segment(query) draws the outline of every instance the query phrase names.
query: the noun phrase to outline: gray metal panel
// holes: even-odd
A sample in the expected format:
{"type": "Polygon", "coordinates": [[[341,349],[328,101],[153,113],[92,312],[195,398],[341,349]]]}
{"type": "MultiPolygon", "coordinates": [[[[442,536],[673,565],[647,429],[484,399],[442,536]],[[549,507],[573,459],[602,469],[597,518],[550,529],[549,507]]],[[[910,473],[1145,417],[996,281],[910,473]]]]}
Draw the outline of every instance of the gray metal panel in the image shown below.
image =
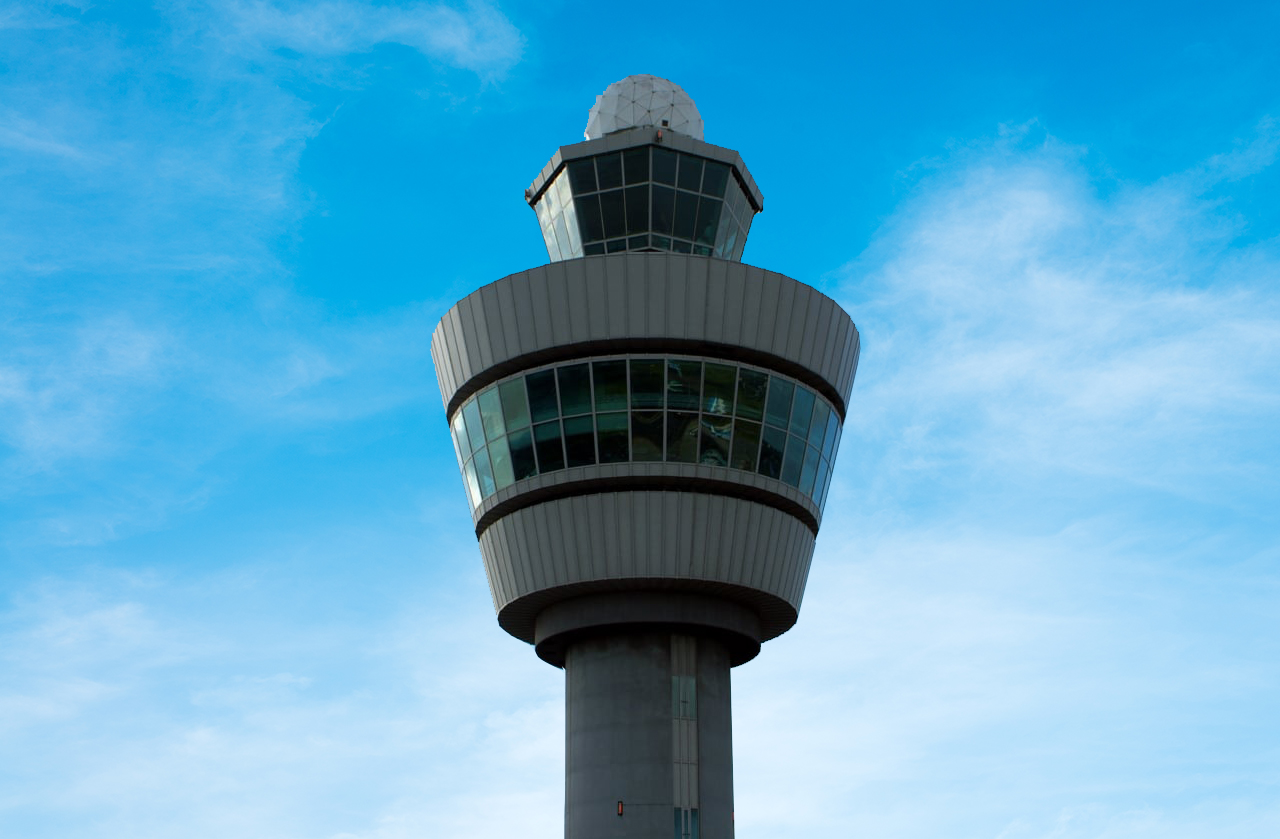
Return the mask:
{"type": "Polygon", "coordinates": [[[807,370],[834,390],[847,406],[858,355],[858,335],[848,316],[820,292],[781,275],[731,261],[666,253],[646,254],[627,253],[558,262],[507,277],[468,296],[444,316],[431,341],[445,403],[495,365],[588,341],[608,341],[677,339],[740,346],[784,360],[807,370]],[[818,329],[829,309],[831,328],[818,329]],[[823,337],[834,344],[827,353],[822,344],[823,337]]]}
{"type": "Polygon", "coordinates": [[[753,609],[760,615],[765,639],[777,636],[795,622],[800,596],[796,582],[804,580],[812,553],[814,534],[792,516],[753,502],[715,496],[668,492],[638,493],[626,492],[564,498],[521,509],[500,519],[480,536],[480,545],[502,626],[516,636],[532,643],[535,617],[545,606],[567,597],[599,591],[669,589],[710,592],[753,609]],[[530,532],[547,532],[549,540],[527,538],[530,532]],[[751,525],[750,538],[736,531],[751,525]]]}

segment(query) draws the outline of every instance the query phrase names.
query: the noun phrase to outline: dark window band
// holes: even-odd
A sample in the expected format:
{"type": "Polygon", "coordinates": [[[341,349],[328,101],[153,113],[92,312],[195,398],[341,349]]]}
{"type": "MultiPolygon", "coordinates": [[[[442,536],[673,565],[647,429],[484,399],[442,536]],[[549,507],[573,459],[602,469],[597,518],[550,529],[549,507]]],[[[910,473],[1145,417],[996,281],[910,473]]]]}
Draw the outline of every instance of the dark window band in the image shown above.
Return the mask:
{"type": "Polygon", "coordinates": [[[773,354],[731,344],[676,338],[621,338],[560,345],[518,356],[485,369],[460,386],[450,400],[446,410],[447,420],[451,423],[460,406],[472,395],[492,383],[524,370],[562,361],[598,356],[634,353],[645,354],[693,354],[713,357],[769,369],[797,380],[819,393],[837,409],[842,423],[846,416],[846,404],[835,387],[807,367],[773,354]]]}
{"type": "Polygon", "coordinates": [[[675,492],[717,495],[759,503],[795,517],[817,536],[819,522],[804,506],[772,492],[732,482],[713,479],[670,476],[637,476],[599,478],[574,481],[524,492],[493,506],[477,522],[475,529],[477,539],[496,521],[512,513],[530,506],[564,498],[615,492],[675,492]]]}

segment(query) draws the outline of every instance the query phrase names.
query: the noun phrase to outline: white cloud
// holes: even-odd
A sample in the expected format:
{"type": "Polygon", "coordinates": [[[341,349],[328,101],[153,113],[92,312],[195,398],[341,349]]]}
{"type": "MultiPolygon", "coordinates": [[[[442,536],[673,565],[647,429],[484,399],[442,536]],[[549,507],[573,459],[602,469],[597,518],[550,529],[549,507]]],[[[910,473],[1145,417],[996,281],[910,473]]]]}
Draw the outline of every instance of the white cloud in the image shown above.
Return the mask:
{"type": "Polygon", "coordinates": [[[488,3],[473,2],[464,11],[440,4],[373,5],[351,2],[326,2],[318,3],[262,3],[236,4],[226,9],[238,38],[270,48],[285,48],[308,55],[335,56],[367,51],[379,43],[394,43],[408,46],[431,58],[480,73],[502,74],[520,59],[524,42],[518,31],[498,9],[488,3]]]}

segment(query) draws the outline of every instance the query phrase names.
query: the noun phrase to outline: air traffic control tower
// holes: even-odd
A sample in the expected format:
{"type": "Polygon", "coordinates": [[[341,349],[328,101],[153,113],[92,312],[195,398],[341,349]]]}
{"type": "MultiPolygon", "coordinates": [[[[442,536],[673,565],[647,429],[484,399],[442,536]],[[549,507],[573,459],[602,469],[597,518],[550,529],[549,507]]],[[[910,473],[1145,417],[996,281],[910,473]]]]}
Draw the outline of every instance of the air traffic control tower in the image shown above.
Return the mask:
{"type": "Polygon", "coordinates": [[[695,105],[678,85],[644,74],[610,85],[591,110],[584,141],[558,149],[524,194],[542,229],[551,262],[488,284],[449,309],[432,336],[432,353],[499,624],[566,674],[566,839],[727,839],[734,836],[730,672],[796,623],[859,356],[859,335],[850,317],[829,298],[799,281],[739,261],[753,219],[764,198],[738,152],[703,142],[703,124],[695,105]]]}

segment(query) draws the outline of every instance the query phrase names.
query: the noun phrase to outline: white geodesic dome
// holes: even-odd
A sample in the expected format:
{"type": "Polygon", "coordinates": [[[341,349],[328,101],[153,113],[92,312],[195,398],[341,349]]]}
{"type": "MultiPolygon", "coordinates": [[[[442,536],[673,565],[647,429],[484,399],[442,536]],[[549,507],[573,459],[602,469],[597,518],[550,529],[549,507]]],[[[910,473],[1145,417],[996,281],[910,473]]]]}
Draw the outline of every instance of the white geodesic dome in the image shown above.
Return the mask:
{"type": "Polygon", "coordinates": [[[663,127],[663,120],[667,121],[665,128],[701,140],[703,139],[703,121],[694,102],[680,86],[663,78],[650,75],[633,75],[610,85],[599,97],[590,111],[584,135],[589,141],[616,131],[634,127],[663,127]]]}

